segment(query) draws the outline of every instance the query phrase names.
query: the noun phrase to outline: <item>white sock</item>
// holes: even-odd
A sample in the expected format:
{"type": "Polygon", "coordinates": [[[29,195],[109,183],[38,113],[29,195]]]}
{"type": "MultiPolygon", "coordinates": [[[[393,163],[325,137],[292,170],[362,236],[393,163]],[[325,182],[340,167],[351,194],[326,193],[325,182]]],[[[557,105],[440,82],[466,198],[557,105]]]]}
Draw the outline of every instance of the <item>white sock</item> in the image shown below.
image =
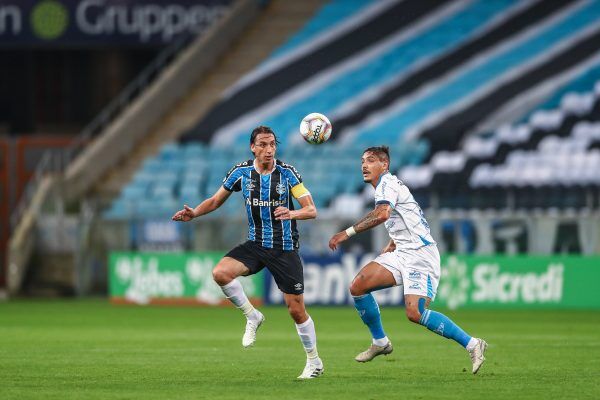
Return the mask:
{"type": "Polygon", "coordinates": [[[387,345],[389,342],[389,340],[386,335],[382,338],[378,339],[372,339],[372,343],[377,346],[383,347],[387,345]]]}
{"type": "Polygon", "coordinates": [[[473,337],[472,336],[468,343],[466,347],[467,352],[468,351],[472,351],[475,347],[477,343],[477,339],[473,337]]]}
{"type": "Polygon", "coordinates": [[[296,328],[299,336],[307,355],[308,361],[317,363],[318,361],[317,343],[314,323],[311,317],[309,315],[308,320],[301,324],[296,324],[296,328]]]}
{"type": "Polygon", "coordinates": [[[237,307],[242,310],[247,319],[252,320],[257,320],[260,318],[260,314],[249,301],[245,293],[241,284],[238,280],[234,279],[228,284],[221,286],[221,288],[226,297],[237,307]]]}

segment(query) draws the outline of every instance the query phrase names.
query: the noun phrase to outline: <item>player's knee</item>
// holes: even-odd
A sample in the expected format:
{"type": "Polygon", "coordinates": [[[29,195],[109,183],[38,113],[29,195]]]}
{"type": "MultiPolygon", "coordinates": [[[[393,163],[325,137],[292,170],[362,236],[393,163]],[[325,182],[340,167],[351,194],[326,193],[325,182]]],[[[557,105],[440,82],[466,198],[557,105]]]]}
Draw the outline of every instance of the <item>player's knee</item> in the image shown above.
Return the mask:
{"type": "Polygon", "coordinates": [[[418,308],[416,307],[407,307],[406,309],[406,313],[407,317],[411,322],[418,323],[420,322],[421,314],[418,308]]]}
{"type": "Polygon", "coordinates": [[[349,290],[351,295],[356,297],[357,296],[361,296],[367,293],[363,286],[358,283],[356,279],[351,283],[349,290]]]}
{"type": "Polygon", "coordinates": [[[222,286],[227,284],[231,282],[234,278],[227,270],[218,266],[214,268],[212,272],[214,281],[219,285],[222,286]]]}
{"type": "Polygon", "coordinates": [[[304,307],[302,303],[294,302],[290,302],[288,305],[288,311],[293,320],[297,323],[301,323],[305,321],[306,319],[306,312],[304,307]]]}
{"type": "Polygon", "coordinates": [[[302,323],[307,320],[306,313],[304,310],[290,310],[290,315],[294,321],[294,322],[298,324],[302,323]]]}

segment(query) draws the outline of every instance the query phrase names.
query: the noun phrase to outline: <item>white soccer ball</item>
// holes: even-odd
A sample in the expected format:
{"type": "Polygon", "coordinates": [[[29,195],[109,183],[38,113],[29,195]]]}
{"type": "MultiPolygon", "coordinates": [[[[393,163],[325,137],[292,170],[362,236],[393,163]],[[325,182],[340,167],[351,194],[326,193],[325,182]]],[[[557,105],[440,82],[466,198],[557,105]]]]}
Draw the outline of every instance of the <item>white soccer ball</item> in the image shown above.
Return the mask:
{"type": "Polygon", "coordinates": [[[312,144],[321,144],[328,140],[332,131],[332,126],[330,121],[325,115],[318,113],[311,113],[303,118],[300,124],[300,132],[305,141],[312,144]]]}

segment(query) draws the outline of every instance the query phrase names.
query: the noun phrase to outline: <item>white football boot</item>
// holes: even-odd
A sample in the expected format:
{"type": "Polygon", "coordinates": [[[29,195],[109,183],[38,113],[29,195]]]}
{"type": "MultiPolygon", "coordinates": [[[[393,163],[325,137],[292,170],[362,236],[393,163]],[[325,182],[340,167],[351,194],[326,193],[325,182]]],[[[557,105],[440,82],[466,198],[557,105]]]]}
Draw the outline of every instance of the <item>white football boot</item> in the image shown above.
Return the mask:
{"type": "Polygon", "coordinates": [[[242,343],[243,347],[247,348],[253,346],[256,340],[256,333],[260,326],[261,326],[265,319],[264,315],[257,310],[256,311],[260,317],[257,321],[252,320],[248,319],[246,325],[245,332],[242,339],[242,343]]]}
{"type": "Polygon", "coordinates": [[[378,346],[373,344],[365,351],[358,354],[355,358],[356,361],[361,362],[368,362],[372,360],[377,356],[382,355],[387,355],[393,352],[393,346],[390,340],[385,346],[378,346]]]}
{"type": "Polygon", "coordinates": [[[316,362],[312,362],[309,360],[307,360],[305,367],[301,375],[296,378],[298,379],[312,379],[323,375],[324,371],[324,366],[321,359],[318,357],[316,362]]]}
{"type": "Polygon", "coordinates": [[[476,374],[484,362],[485,358],[484,354],[486,350],[488,345],[483,339],[475,338],[477,342],[474,348],[471,350],[469,352],[472,363],[472,374],[476,374]]]}

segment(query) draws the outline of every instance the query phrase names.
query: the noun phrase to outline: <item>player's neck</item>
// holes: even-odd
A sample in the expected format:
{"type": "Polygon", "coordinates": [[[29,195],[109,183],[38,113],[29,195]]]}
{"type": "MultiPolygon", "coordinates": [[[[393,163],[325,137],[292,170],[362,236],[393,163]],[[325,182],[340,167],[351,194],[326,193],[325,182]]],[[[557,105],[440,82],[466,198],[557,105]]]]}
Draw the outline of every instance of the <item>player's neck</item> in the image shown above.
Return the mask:
{"type": "Polygon", "coordinates": [[[260,163],[256,158],[254,161],[254,166],[257,172],[262,175],[267,175],[271,173],[274,169],[275,160],[273,158],[271,161],[264,163],[260,163]]]}
{"type": "Polygon", "coordinates": [[[389,172],[389,170],[385,170],[375,179],[373,179],[370,183],[375,189],[381,180],[381,178],[389,172]]]}

